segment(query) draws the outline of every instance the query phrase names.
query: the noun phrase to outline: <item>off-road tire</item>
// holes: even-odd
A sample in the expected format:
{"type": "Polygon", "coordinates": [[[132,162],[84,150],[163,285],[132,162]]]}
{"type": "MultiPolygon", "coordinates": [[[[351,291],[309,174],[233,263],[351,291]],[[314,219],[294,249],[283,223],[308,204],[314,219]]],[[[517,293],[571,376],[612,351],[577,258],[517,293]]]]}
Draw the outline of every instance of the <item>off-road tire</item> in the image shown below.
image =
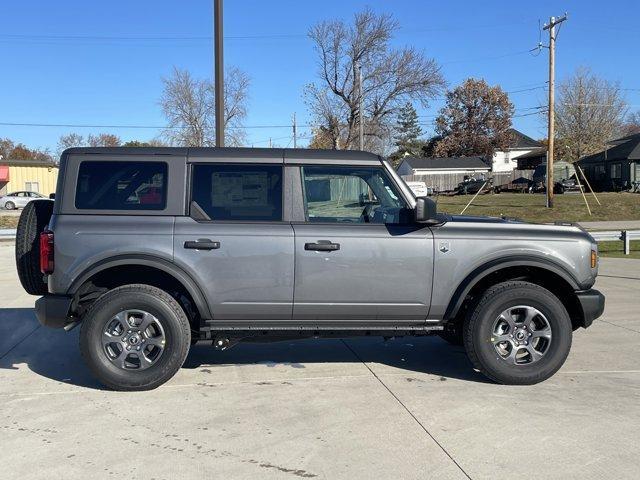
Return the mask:
{"type": "Polygon", "coordinates": [[[80,335],[80,348],[82,356],[91,371],[102,384],[112,390],[127,391],[137,391],[154,389],[169,380],[182,366],[187,356],[191,341],[191,331],[188,319],[183,309],[173,297],[159,288],[141,284],[133,284],[119,287],[109,291],[97,299],[83,317],[80,335]],[[118,313],[128,309],[138,309],[151,313],[160,321],[165,332],[166,341],[163,352],[158,361],[146,370],[128,370],[117,367],[107,356],[102,343],[102,334],[108,322],[118,313]]]}
{"type": "Polygon", "coordinates": [[[561,368],[569,353],[572,341],[572,326],[570,318],[563,304],[553,293],[538,285],[523,281],[509,281],[492,286],[485,292],[472,312],[465,321],[463,335],[466,352],[474,367],[490,379],[498,383],[513,385],[529,385],[541,382],[549,378],[561,368]],[[504,309],[520,305],[532,306],[544,314],[549,323],[552,333],[552,339],[548,350],[540,360],[529,364],[517,365],[508,363],[497,354],[491,340],[493,323],[504,309]]]}
{"type": "Polygon", "coordinates": [[[40,270],[40,251],[39,240],[40,234],[49,223],[53,210],[54,201],[42,199],[29,202],[24,208],[18,221],[15,245],[15,253],[17,270],[20,281],[26,292],[32,295],[43,295],[47,293],[47,285],[40,270]]]}

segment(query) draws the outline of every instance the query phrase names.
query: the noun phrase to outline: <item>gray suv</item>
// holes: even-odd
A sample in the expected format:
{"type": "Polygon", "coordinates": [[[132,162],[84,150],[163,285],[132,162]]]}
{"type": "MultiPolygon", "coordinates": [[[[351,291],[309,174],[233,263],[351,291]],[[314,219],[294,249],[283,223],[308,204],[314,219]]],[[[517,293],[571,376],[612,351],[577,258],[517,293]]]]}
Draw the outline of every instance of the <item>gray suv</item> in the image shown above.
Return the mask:
{"type": "Polygon", "coordinates": [[[415,196],[384,159],[365,152],[286,149],[180,148],[78,148],[63,152],[55,201],[31,201],[21,216],[16,244],[17,265],[22,284],[29,293],[43,296],[35,302],[37,318],[45,326],[69,329],[81,324],[80,349],[90,369],[105,386],[121,390],[153,389],[170,379],[184,362],[191,344],[204,340],[223,350],[240,341],[262,341],[325,336],[379,335],[383,337],[438,334],[453,344],[464,345],[473,366],[499,384],[533,384],[552,376],[568,356],[574,329],[589,326],[604,310],[604,296],[592,289],[597,273],[597,246],[591,235],[573,225],[535,225],[512,220],[438,214],[433,200],[415,196]]]}

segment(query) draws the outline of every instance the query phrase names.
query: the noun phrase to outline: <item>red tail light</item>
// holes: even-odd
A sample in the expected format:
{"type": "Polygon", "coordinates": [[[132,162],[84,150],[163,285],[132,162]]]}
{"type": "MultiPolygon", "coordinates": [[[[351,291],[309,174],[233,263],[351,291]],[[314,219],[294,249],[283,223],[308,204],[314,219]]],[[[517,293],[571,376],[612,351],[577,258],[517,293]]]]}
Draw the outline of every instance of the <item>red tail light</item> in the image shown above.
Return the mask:
{"type": "Polygon", "coordinates": [[[54,233],[46,230],[40,234],[40,269],[43,274],[52,274],[54,270],[54,233]]]}

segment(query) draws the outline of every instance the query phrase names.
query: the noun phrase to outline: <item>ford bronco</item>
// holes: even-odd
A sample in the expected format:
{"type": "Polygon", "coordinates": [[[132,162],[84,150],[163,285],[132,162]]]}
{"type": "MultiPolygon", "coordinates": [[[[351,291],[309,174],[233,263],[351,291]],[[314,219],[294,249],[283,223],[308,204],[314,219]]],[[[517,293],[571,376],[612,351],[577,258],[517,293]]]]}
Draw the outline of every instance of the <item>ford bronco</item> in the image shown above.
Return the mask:
{"type": "Polygon", "coordinates": [[[106,387],[122,390],[153,389],[170,379],[183,364],[192,343],[206,341],[223,350],[241,341],[265,341],[307,337],[377,335],[385,337],[438,334],[452,343],[463,345],[473,366],[495,382],[507,384],[533,384],[547,379],[561,367],[569,352],[574,329],[589,326],[604,310],[604,296],[592,288],[598,269],[597,245],[590,235],[573,224],[539,225],[504,219],[439,214],[432,199],[415,196],[385,159],[366,152],[289,149],[188,148],[74,148],[63,152],[55,200],[30,201],[20,218],[16,243],[16,259],[22,286],[36,296],[36,314],[42,325],[69,330],[80,324],[80,350],[91,371],[106,387]]]}

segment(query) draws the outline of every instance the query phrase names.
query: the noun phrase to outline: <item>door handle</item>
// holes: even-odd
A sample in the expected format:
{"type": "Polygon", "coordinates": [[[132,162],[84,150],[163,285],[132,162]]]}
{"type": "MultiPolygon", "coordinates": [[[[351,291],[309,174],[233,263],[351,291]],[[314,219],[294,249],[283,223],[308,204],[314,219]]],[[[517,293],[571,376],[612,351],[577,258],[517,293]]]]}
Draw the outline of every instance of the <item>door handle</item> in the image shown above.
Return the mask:
{"type": "Polygon", "coordinates": [[[305,243],[304,250],[319,251],[335,251],[340,250],[340,244],[336,243],[333,243],[329,241],[323,241],[321,240],[316,243],[305,243]]]}
{"type": "Polygon", "coordinates": [[[184,241],[184,249],[210,250],[219,249],[220,247],[220,242],[207,239],[199,239],[194,241],[184,241]]]}

